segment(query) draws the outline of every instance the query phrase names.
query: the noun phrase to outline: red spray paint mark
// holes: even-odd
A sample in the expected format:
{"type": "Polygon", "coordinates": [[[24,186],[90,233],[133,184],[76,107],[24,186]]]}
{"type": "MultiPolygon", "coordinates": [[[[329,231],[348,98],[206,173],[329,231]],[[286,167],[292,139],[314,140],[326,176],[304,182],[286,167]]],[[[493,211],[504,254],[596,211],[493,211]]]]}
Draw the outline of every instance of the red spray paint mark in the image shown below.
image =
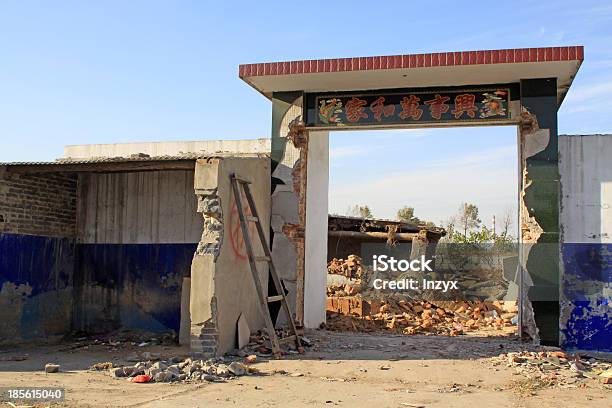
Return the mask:
{"type": "MultiPolygon", "coordinates": [[[[230,216],[230,241],[233,253],[236,258],[242,261],[247,260],[246,246],[242,232],[235,198],[233,198],[232,204],[232,208],[230,216]]],[[[245,216],[253,216],[243,192],[241,200],[243,207],[243,212],[245,216]]],[[[257,232],[255,226],[252,222],[248,222],[249,234],[252,241],[256,236],[257,232]]]]}

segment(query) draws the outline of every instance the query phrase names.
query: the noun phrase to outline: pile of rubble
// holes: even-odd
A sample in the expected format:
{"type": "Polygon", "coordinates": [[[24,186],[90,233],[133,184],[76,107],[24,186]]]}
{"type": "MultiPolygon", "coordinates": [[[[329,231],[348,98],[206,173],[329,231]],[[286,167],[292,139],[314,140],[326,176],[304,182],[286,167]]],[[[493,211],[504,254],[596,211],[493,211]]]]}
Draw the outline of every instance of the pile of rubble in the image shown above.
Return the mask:
{"type": "MultiPolygon", "coordinates": [[[[129,381],[140,383],[155,382],[174,382],[178,381],[187,382],[196,382],[200,381],[217,382],[223,382],[230,378],[246,375],[259,372],[248,364],[256,360],[256,356],[248,356],[243,362],[237,361],[229,361],[223,357],[219,357],[206,360],[196,360],[189,358],[183,360],[176,358],[154,362],[150,361],[139,362],[131,366],[125,366],[108,368],[109,374],[114,377],[121,378],[128,378],[129,381]]],[[[104,363],[97,365],[104,368],[104,363]]]]}
{"type": "MultiPolygon", "coordinates": [[[[159,382],[196,382],[200,381],[217,382],[223,382],[229,379],[246,375],[262,375],[260,371],[251,364],[258,362],[259,357],[272,357],[272,350],[266,345],[269,340],[266,330],[263,329],[250,336],[248,344],[242,350],[235,350],[222,357],[216,357],[205,360],[179,357],[164,358],[158,353],[147,352],[137,353],[127,357],[127,361],[136,362],[132,365],[116,366],[110,362],[96,363],[89,368],[93,371],[108,371],[112,377],[125,378],[132,382],[138,383],[159,382]]],[[[282,354],[297,354],[300,352],[293,346],[288,344],[283,346],[282,354]]],[[[277,329],[276,334],[280,338],[288,336],[287,329],[277,329]]],[[[304,336],[300,337],[302,344],[306,347],[312,346],[311,341],[304,336]]]]}
{"type": "Polygon", "coordinates": [[[327,297],[336,297],[353,296],[361,292],[361,284],[352,282],[347,283],[341,282],[334,282],[327,285],[327,297]]]}
{"type": "MultiPolygon", "coordinates": [[[[569,388],[583,386],[591,379],[607,385],[612,385],[612,363],[576,354],[572,355],[560,350],[552,351],[526,351],[505,353],[491,359],[492,365],[497,366],[503,365],[514,368],[517,374],[529,382],[535,382],[539,387],[554,386],[569,388]]],[[[524,380],[517,385],[524,385],[524,380]]]]}
{"type": "Polygon", "coordinates": [[[333,258],[330,262],[328,262],[327,268],[328,274],[342,275],[350,279],[361,279],[363,272],[362,261],[360,257],[356,255],[349,255],[346,260],[333,258]]]}
{"type": "MultiPolygon", "coordinates": [[[[349,255],[346,260],[333,258],[327,265],[328,278],[327,291],[327,328],[331,330],[368,332],[381,331],[389,331],[406,334],[430,334],[454,336],[482,330],[495,331],[499,335],[511,335],[516,333],[518,307],[516,302],[496,300],[485,301],[479,300],[435,300],[427,293],[412,293],[419,296],[419,300],[399,292],[375,290],[368,282],[373,279],[372,270],[363,264],[359,256],[349,255]]],[[[390,279],[397,277],[383,276],[390,279]]],[[[485,281],[480,286],[490,283],[485,281]]]]}
{"type": "Polygon", "coordinates": [[[495,329],[506,335],[516,334],[517,313],[518,309],[516,303],[499,301],[487,302],[443,301],[436,302],[387,299],[382,301],[365,300],[358,296],[337,298],[330,297],[327,301],[327,328],[331,330],[346,331],[390,331],[409,335],[414,334],[430,334],[454,336],[484,329],[495,329]]]}

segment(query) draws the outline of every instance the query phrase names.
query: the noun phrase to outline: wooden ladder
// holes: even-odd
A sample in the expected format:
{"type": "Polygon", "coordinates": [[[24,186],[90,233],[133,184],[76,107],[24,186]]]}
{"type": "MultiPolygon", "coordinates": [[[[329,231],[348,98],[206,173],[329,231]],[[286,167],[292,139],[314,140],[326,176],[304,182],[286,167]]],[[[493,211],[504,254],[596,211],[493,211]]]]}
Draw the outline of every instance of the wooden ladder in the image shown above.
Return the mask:
{"type": "Polygon", "coordinates": [[[284,288],[277,274],[271,255],[270,249],[266,240],[263,230],[250,189],[251,182],[232,174],[231,177],[231,182],[246,250],[253,279],[261,305],[273,353],[276,358],[280,357],[281,353],[280,344],[294,342],[296,348],[299,353],[303,353],[304,351],[296,328],[294,319],[289,308],[284,288]],[[292,335],[279,339],[276,333],[268,306],[269,303],[280,301],[290,323],[290,330],[292,335]],[[272,296],[268,296],[264,294],[256,264],[259,261],[264,261],[268,263],[270,275],[276,288],[278,295],[272,296]],[[249,233],[248,222],[253,222],[256,226],[258,237],[265,256],[255,256],[251,238],[249,233]],[[241,186],[244,192],[251,215],[245,215],[242,199],[241,186]]]}

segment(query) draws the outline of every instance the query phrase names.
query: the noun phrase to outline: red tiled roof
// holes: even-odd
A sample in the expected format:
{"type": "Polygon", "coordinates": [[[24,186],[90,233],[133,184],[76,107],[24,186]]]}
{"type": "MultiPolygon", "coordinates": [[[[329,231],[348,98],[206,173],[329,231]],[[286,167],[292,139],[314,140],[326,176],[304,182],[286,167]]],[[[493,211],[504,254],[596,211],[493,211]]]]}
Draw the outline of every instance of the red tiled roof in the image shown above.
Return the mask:
{"type": "Polygon", "coordinates": [[[413,54],[384,56],[310,60],[245,64],[239,66],[239,74],[240,78],[263,76],[356,71],[451,66],[515,63],[569,61],[582,61],[584,57],[584,46],[565,46],[563,47],[529,48],[515,49],[430,53],[426,54],[413,54]]]}

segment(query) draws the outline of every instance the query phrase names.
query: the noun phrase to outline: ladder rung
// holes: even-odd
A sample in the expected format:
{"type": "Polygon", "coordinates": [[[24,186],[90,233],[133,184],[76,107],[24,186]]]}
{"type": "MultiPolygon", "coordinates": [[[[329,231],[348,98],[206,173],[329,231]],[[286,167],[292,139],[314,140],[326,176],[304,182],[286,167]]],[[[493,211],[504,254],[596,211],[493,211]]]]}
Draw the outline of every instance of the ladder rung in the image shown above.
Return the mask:
{"type": "Polygon", "coordinates": [[[251,184],[251,181],[238,177],[234,175],[233,178],[237,181],[244,184],[251,184]]]}
{"type": "Polygon", "coordinates": [[[257,217],[251,216],[247,216],[245,217],[247,221],[254,222],[259,222],[259,218],[257,217]]]}
{"type": "Polygon", "coordinates": [[[279,301],[280,301],[284,298],[283,297],[282,295],[276,295],[274,296],[269,296],[267,299],[268,303],[279,301]]]}
{"type": "Polygon", "coordinates": [[[297,338],[297,336],[296,335],[293,335],[279,339],[279,342],[280,344],[289,342],[293,341],[295,342],[297,338]]]}
{"type": "Polygon", "coordinates": [[[272,259],[268,256],[259,256],[255,257],[256,261],[261,262],[265,261],[266,262],[270,262],[271,260],[272,259]]]}

